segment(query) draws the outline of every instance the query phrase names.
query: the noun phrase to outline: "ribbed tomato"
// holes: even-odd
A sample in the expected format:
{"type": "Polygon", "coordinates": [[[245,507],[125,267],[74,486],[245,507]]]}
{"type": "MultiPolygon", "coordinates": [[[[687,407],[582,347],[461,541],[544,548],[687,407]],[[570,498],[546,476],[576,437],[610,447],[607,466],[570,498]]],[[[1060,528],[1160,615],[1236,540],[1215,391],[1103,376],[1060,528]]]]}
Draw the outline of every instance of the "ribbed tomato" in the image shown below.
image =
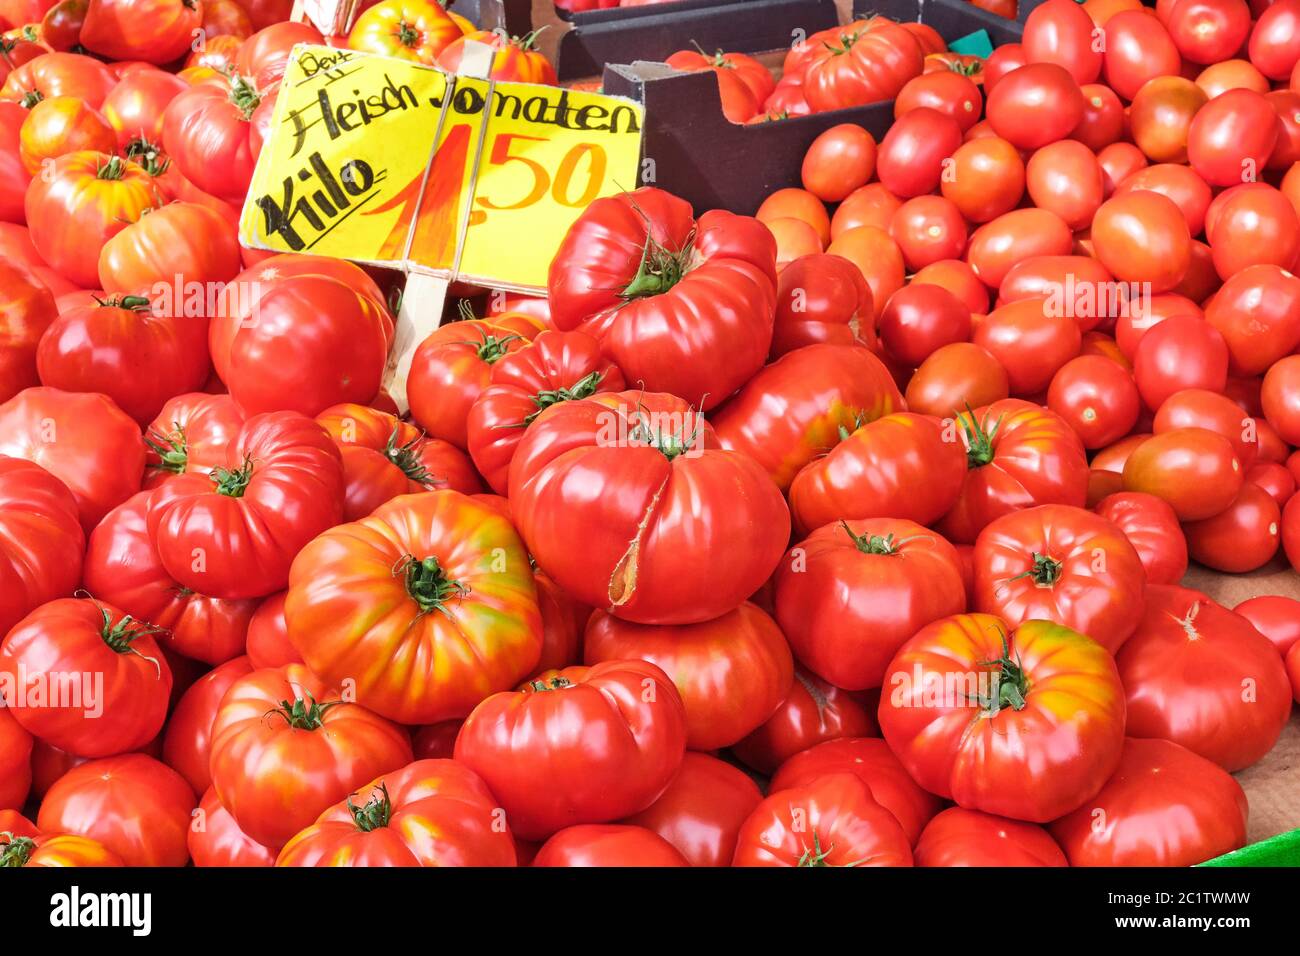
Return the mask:
{"type": "Polygon", "coordinates": [[[1104,497],[1094,508],[1096,513],[1116,525],[1124,534],[1136,550],[1145,570],[1147,583],[1153,585],[1175,584],[1181,581],[1187,569],[1188,560],[1187,545],[1174,510],[1161,498],[1141,492],[1117,492],[1104,497]]]}
{"type": "Polygon", "coordinates": [[[458,73],[464,54],[466,40],[488,45],[494,49],[488,75],[492,80],[552,85],[557,83],[556,73],[546,56],[534,47],[539,29],[523,36],[508,37],[499,32],[488,30],[477,30],[455,38],[437,54],[436,62],[439,67],[451,73],[458,73]]]}
{"type": "Polygon", "coordinates": [[[330,529],[303,548],[293,565],[284,606],[289,638],[315,673],[332,682],[350,681],[358,702],[385,716],[409,724],[429,723],[466,715],[489,694],[509,688],[532,672],[542,649],[541,622],[529,559],[515,530],[503,517],[459,492],[444,490],[394,498],[365,519],[330,529]]]}
{"type": "Polygon", "coordinates": [[[34,739],[16,720],[7,706],[0,706],[0,833],[5,831],[3,824],[6,813],[20,809],[27,803],[32,783],[31,757],[34,739]]]}
{"type": "Polygon", "coordinates": [[[38,867],[120,867],[124,866],[120,858],[97,841],[81,836],[69,834],[38,834],[31,837],[7,832],[0,833],[0,868],[33,866],[38,867]]]}
{"type": "Polygon", "coordinates": [[[164,114],[162,143],[168,155],[186,179],[205,192],[224,200],[243,203],[262,144],[262,129],[269,121],[275,97],[254,87],[243,75],[236,73],[228,78],[221,75],[193,86],[170,101],[164,114]]]}
{"type": "Polygon", "coordinates": [[[190,828],[188,836],[188,848],[195,867],[269,867],[274,865],[277,852],[254,841],[240,830],[234,819],[219,801],[214,788],[208,787],[199,803],[194,824],[190,828]]]}
{"type": "Polygon", "coordinates": [[[65,485],[39,465],[23,459],[0,456],[0,635],[6,634],[21,619],[45,602],[72,593],[80,582],[85,536],[79,521],[76,501],[65,485]]]}
{"type": "MultiPolygon", "coordinates": [[[[144,216],[110,239],[101,250],[98,263],[99,285],[108,292],[143,293],[156,297],[165,294],[171,298],[174,311],[183,310],[197,320],[207,319],[216,311],[210,290],[215,289],[222,295],[235,295],[238,291],[226,286],[241,270],[240,248],[236,226],[211,208],[189,202],[172,202],[144,216]],[[202,285],[202,298],[194,290],[202,285]]],[[[206,325],[204,321],[203,329],[206,346],[206,325]]]]}
{"type": "Polygon", "coordinates": [[[113,131],[101,114],[76,97],[61,96],[42,100],[31,107],[20,131],[20,156],[27,172],[34,175],[44,167],[45,163],[68,153],[86,149],[110,154],[115,151],[117,143],[113,131]]]}
{"type": "Polygon", "coordinates": [[[76,97],[86,102],[91,108],[98,109],[117,81],[116,77],[104,63],[89,56],[68,52],[49,52],[36,57],[14,68],[5,79],[0,91],[0,98],[20,102],[29,99],[28,94],[35,93],[41,98],[64,96],[76,97]]]}
{"type": "Polygon", "coordinates": [[[437,62],[439,54],[462,35],[462,30],[440,5],[432,0],[383,0],[359,15],[347,39],[347,45],[354,49],[432,65],[437,62]]]}
{"type": "Polygon", "coordinates": [[[245,417],[228,395],[191,392],[169,399],[152,422],[144,430],[148,450],[143,488],[153,488],[172,476],[192,472],[206,475],[224,463],[226,447],[242,426],[245,417]]]}
{"type": "Polygon", "coordinates": [[[858,267],[843,257],[825,254],[798,257],[781,271],[778,278],[777,305],[773,338],[769,359],[774,360],[796,348],[817,343],[849,345],[857,344],[870,348],[875,345],[874,306],[870,288],[858,267]]]}
{"type": "Polygon", "coordinates": [[[140,60],[159,65],[168,64],[182,56],[190,47],[203,21],[202,4],[197,0],[89,0],[79,38],[81,45],[90,51],[112,60],[140,60]]]}
{"type": "Polygon", "coordinates": [[[379,775],[400,768],[411,761],[412,753],[407,731],[360,705],[342,700],[339,692],[300,665],[292,664],[281,668],[256,670],[232,683],[220,705],[212,727],[211,776],[218,797],[244,834],[268,847],[278,849],[329,807],[379,775]]]}
{"type": "Polygon", "coordinates": [[[882,17],[873,17],[866,20],[858,20],[838,30],[835,38],[820,44],[811,42],[804,71],[803,88],[809,104],[815,112],[851,107],[894,99],[908,81],[922,73],[924,68],[924,54],[914,35],[898,23],[882,17]]]}
{"type": "Polygon", "coordinates": [[[169,717],[163,739],[162,752],[164,762],[181,774],[196,793],[206,793],[211,787],[210,755],[212,739],[211,732],[218,708],[227,690],[239,679],[255,670],[246,656],[240,656],[221,664],[202,676],[186,690],[169,717]]]}

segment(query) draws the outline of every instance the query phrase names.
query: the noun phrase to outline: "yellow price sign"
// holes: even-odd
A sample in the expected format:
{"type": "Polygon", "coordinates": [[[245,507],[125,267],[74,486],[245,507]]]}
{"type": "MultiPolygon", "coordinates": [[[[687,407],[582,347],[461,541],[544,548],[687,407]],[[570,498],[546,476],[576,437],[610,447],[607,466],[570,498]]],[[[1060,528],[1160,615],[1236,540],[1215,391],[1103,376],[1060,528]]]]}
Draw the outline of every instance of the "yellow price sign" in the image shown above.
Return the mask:
{"type": "Polygon", "coordinates": [[[250,247],[286,252],[306,252],[520,290],[544,289],[549,261],[569,227],[591,200],[635,187],[640,154],[643,107],[630,100],[552,87],[453,76],[431,67],[376,55],[319,46],[298,46],[292,55],[241,217],[241,240],[250,247]]]}

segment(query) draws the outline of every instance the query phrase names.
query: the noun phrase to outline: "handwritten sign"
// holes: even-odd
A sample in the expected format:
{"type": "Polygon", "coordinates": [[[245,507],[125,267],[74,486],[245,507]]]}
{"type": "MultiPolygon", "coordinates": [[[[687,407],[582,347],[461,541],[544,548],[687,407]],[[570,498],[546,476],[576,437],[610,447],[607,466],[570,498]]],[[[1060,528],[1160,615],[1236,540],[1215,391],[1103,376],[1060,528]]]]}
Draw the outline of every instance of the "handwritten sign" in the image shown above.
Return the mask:
{"type": "Polygon", "coordinates": [[[644,112],[636,102],[582,91],[450,75],[431,67],[362,52],[303,45],[293,51],[241,216],[241,239],[247,246],[285,252],[307,252],[526,292],[545,288],[548,264],[568,228],[592,200],[635,186],[644,112]]]}

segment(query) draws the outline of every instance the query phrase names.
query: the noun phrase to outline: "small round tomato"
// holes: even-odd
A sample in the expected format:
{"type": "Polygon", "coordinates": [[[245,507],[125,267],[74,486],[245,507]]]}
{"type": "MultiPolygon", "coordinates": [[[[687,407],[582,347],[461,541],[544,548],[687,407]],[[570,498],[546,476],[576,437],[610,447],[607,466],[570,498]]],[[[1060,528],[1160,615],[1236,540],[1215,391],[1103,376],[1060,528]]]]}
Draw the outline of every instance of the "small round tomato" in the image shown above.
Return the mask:
{"type": "Polygon", "coordinates": [[[1292,355],[1280,360],[1270,367],[1264,377],[1261,398],[1264,414],[1268,421],[1285,441],[1293,445],[1300,444],[1300,356],[1292,355]]]}
{"type": "Polygon", "coordinates": [[[999,307],[976,323],[971,340],[989,351],[1006,370],[1011,394],[1015,396],[1034,396],[1047,388],[1058,371],[1079,353],[1082,335],[1079,325],[1067,314],[1060,314],[1050,299],[1022,299],[999,307]]]}
{"type": "Polygon", "coordinates": [[[1139,492],[1118,492],[1107,496],[1096,504],[1094,511],[1120,528],[1138,553],[1149,584],[1172,584],[1180,582],[1187,570],[1188,558],[1187,545],[1176,514],[1166,502],[1156,496],[1139,492]]]}
{"type": "Polygon", "coordinates": [[[1098,162],[1102,169],[1104,193],[1108,198],[1121,182],[1148,164],[1145,156],[1138,147],[1128,142],[1115,142],[1103,148],[1098,154],[1098,162]]]}
{"type": "Polygon", "coordinates": [[[934,109],[923,107],[909,111],[896,120],[880,143],[876,171],[881,183],[894,194],[903,198],[917,196],[934,191],[940,184],[944,171],[944,162],[962,145],[962,129],[955,119],[934,109]]]}
{"type": "Polygon", "coordinates": [[[1113,196],[1100,207],[1092,224],[1091,235],[1098,257],[1116,278],[1124,281],[1150,283],[1151,292],[1166,292],[1182,279],[1190,264],[1190,234],[1182,211],[1173,201],[1157,193],[1142,191],[1113,196]]]}
{"type": "Polygon", "coordinates": [[[1073,427],[1087,449],[1096,449],[1111,444],[1128,434],[1136,423],[1140,407],[1139,393],[1133,377],[1124,367],[1109,359],[1094,355],[1082,355],[1067,362],[1053,377],[1048,390],[1047,405],[1073,427]]]}
{"type": "Polygon", "coordinates": [[[917,271],[911,278],[912,284],[934,284],[946,289],[958,297],[972,313],[982,315],[987,312],[989,303],[989,291],[978,278],[968,263],[959,259],[946,259],[931,263],[917,271]]]}
{"type": "Polygon", "coordinates": [[[997,134],[1021,149],[1035,149],[1067,137],[1083,118],[1084,100],[1077,81],[1066,69],[1053,63],[1038,62],[1021,67],[1003,76],[988,93],[986,108],[990,123],[997,134]]]}
{"type": "Polygon", "coordinates": [[[1207,218],[1207,235],[1214,265],[1220,277],[1226,280],[1243,269],[1256,264],[1271,264],[1289,270],[1300,251],[1300,218],[1285,195],[1267,184],[1258,183],[1225,195],[1223,201],[1210,207],[1212,219],[1207,218]]]}
{"type": "Polygon", "coordinates": [[[1006,274],[998,290],[998,306],[1025,299],[1049,299],[1051,312],[1056,318],[1072,318],[1084,333],[1125,313],[1130,298],[1140,298],[1130,295],[1125,287],[1115,285],[1109,271],[1097,259],[1078,255],[1044,255],[1032,257],[1014,265],[1006,274]]]}
{"type": "Polygon", "coordinates": [[[1237,497],[1225,510],[1209,518],[1184,524],[1184,529],[1190,556],[1199,563],[1215,570],[1230,573],[1245,573],[1261,567],[1273,558],[1280,546],[1281,510],[1276,500],[1267,491],[1250,481],[1245,481],[1237,497]]]}
{"type": "Polygon", "coordinates": [[[911,284],[894,293],[887,302],[878,319],[878,329],[882,344],[891,356],[909,367],[919,366],[930,354],[942,346],[967,340],[971,333],[971,315],[969,309],[953,294],[937,286],[911,284]]]}
{"type": "Polygon", "coordinates": [[[1262,264],[1245,268],[1226,281],[1207,306],[1205,313],[1206,321],[1220,332],[1226,342],[1230,359],[1229,368],[1233,375],[1250,376],[1262,374],[1276,362],[1293,351],[1300,340],[1300,278],[1279,266],[1262,264]]]}
{"type": "Polygon", "coordinates": [[[859,226],[871,226],[887,231],[895,213],[903,202],[878,181],[855,189],[837,208],[831,222],[831,232],[832,240],[838,239],[844,233],[859,226]]]}
{"type": "Polygon", "coordinates": [[[873,302],[880,306],[905,284],[906,269],[902,251],[885,229],[865,225],[846,230],[836,237],[826,249],[827,253],[841,256],[852,262],[858,267],[871,290],[873,302]]]}
{"type": "Polygon", "coordinates": [[[1169,8],[1166,25],[1174,42],[1182,56],[1189,62],[1200,64],[1215,63],[1229,58],[1241,49],[1251,31],[1252,24],[1250,6],[1243,0],[1176,0],[1169,8]]]}
{"type": "Polygon", "coordinates": [[[1274,595],[1263,595],[1244,600],[1233,609],[1235,613],[1246,618],[1261,633],[1270,640],[1281,655],[1285,656],[1294,644],[1300,640],[1300,602],[1290,597],[1274,595]]]}
{"type": "Polygon", "coordinates": [[[1248,54],[1251,62],[1268,77],[1275,80],[1283,80],[1289,77],[1296,63],[1300,58],[1300,5],[1290,0],[1281,0],[1262,11],[1249,37],[1248,54]]]}
{"type": "Polygon", "coordinates": [[[1200,235],[1205,224],[1207,212],[1211,204],[1212,194],[1209,185],[1193,170],[1186,166],[1172,163],[1160,163],[1156,165],[1143,167],[1124,179],[1115,189],[1112,195],[1119,196],[1136,191],[1148,191],[1162,194],[1174,202],[1182,212],[1192,236],[1200,235]]]}
{"type": "Polygon", "coordinates": [[[1181,521],[1196,521],[1211,517],[1228,508],[1236,498],[1245,477],[1231,442],[1222,436],[1202,428],[1178,428],[1149,438],[1134,450],[1125,464],[1123,474],[1125,490],[1151,493],[1169,503],[1181,521]]]}
{"type": "Polygon", "coordinates": [[[1134,358],[1134,375],[1138,389],[1147,408],[1157,411],[1169,397],[1180,391],[1193,388],[1220,392],[1226,384],[1228,369],[1228,350],[1222,336],[1215,327],[1204,320],[1191,316],[1175,316],[1161,322],[1144,334],[1138,344],[1134,358]]]}
{"type": "Polygon", "coordinates": [[[1094,25],[1092,20],[1080,5],[1072,0],[1048,0],[1033,9],[1025,20],[1022,44],[1027,61],[1033,63],[1052,63],[1067,69],[1078,84],[1090,84],[1097,80],[1103,64],[1102,54],[1094,42],[1094,25]]]}
{"type": "Polygon", "coordinates": [[[1035,256],[1071,254],[1073,247],[1073,235],[1068,224],[1053,212],[1044,209],[1022,208],[1005,213],[981,226],[972,235],[965,257],[979,278],[992,289],[999,288],[1010,270],[1018,263],[1035,256]]]}
{"type": "Polygon", "coordinates": [[[1180,76],[1161,76],[1147,81],[1135,95],[1129,113],[1129,119],[1134,141],[1149,159],[1157,163],[1186,163],[1189,131],[1194,117],[1209,99],[1205,92],[1192,81],[1180,76]]]}
{"type": "Polygon", "coordinates": [[[1027,55],[1022,44],[1016,43],[1009,43],[997,46],[985,61],[983,72],[986,95],[1003,77],[1028,63],[1027,55]]]}
{"type": "Polygon", "coordinates": [[[1154,433],[1159,434],[1178,428],[1194,427],[1206,429],[1221,435],[1230,441],[1243,468],[1255,462],[1259,449],[1257,422],[1232,400],[1219,392],[1196,388],[1189,388],[1174,393],[1160,405],[1152,423],[1154,433]]]}
{"type": "Polygon", "coordinates": [[[954,119],[963,133],[970,129],[980,118],[984,100],[977,85],[968,77],[952,69],[925,73],[912,79],[902,88],[894,102],[895,121],[914,109],[925,108],[934,109],[954,119]]]}
{"type": "Polygon", "coordinates": [[[944,418],[951,417],[969,407],[981,407],[1009,397],[1008,373],[990,351],[973,343],[961,342],[944,346],[932,353],[915,372],[908,384],[906,394],[907,407],[919,413],[944,418]]]}
{"type": "Polygon", "coordinates": [[[989,222],[1014,209],[1024,194],[1026,179],[1025,165],[1017,148],[1001,137],[989,136],[963,143],[950,157],[950,174],[941,178],[940,186],[943,196],[953,202],[965,218],[974,223],[989,222]]]}
{"type": "Polygon", "coordinates": [[[1081,91],[1084,97],[1084,113],[1079,123],[1071,132],[1070,137],[1079,141],[1096,152],[1117,142],[1125,132],[1126,118],[1124,107],[1116,93],[1104,84],[1095,83],[1082,86],[1081,91]]]}
{"type": "Polygon", "coordinates": [[[1066,139],[1046,145],[1034,152],[1026,167],[1027,191],[1035,206],[1056,213],[1074,230],[1088,227],[1103,201],[1103,175],[1094,153],[1085,145],[1075,140],[1066,139]]]}
{"type": "Polygon", "coordinates": [[[1234,89],[1221,94],[1210,101],[1198,111],[1188,130],[1188,158],[1193,168],[1212,186],[1227,186],[1255,180],[1265,166],[1278,139],[1280,123],[1272,104],[1263,96],[1250,90],[1234,89]]]}
{"type": "Polygon", "coordinates": [[[801,179],[805,189],[825,202],[840,202],[872,178],[876,167],[877,143],[871,133],[856,124],[844,123],[830,128],[818,136],[809,147],[802,162],[801,179]]]}
{"type": "Polygon", "coordinates": [[[1279,507],[1283,507],[1296,491],[1296,483],[1293,475],[1284,465],[1271,461],[1257,461],[1246,469],[1246,480],[1255,484],[1267,491],[1274,499],[1279,507]]]}
{"type": "Polygon", "coordinates": [[[903,254],[906,265],[911,272],[938,261],[958,259],[966,249],[967,227],[963,215],[954,202],[945,197],[928,195],[911,198],[900,207],[891,220],[889,230],[903,254]]]}
{"type": "Polygon", "coordinates": [[[895,817],[875,800],[867,786],[854,773],[833,773],[804,784],[774,792],[755,808],[740,830],[732,866],[912,866],[909,840],[895,817]]]}

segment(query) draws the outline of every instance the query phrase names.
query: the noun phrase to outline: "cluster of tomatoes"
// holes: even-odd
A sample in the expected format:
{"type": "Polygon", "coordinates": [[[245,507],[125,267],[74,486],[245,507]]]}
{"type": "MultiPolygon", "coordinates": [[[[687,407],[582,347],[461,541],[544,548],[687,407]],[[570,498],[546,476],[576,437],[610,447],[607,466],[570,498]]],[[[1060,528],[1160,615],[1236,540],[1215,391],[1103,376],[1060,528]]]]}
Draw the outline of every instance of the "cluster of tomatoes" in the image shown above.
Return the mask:
{"type": "MultiPolygon", "coordinates": [[[[1030,17],[1023,45],[998,49],[986,65],[892,76],[897,122],[880,142],[855,125],[832,128],[807,151],[802,188],[774,193],[753,217],[691,206],[653,186],[593,201],[554,255],[544,300],[490,294],[488,314],[446,322],[417,345],[400,396],[381,387],[397,333],[384,278],[343,261],[241,249],[234,225],[289,48],[316,31],[279,21],[230,44],[227,61],[176,66],[181,53],[123,30],[112,48],[85,25],[139,0],[91,0],[79,35],[89,54],[45,49],[11,67],[0,101],[24,114],[0,158],[28,178],[4,184],[0,396],[0,865],[502,865],[1188,865],[1245,844],[1247,799],[1231,773],[1259,761],[1279,738],[1300,684],[1300,601],[1262,596],[1231,610],[1180,584],[1190,557],[1224,571],[1255,569],[1300,541],[1300,413],[1298,219],[1288,187],[1297,112],[1279,89],[1300,59],[1300,41],[1276,25],[1300,0],[1282,0],[1253,17],[1243,0],[1181,0],[1150,13],[1114,0],[1049,0],[1030,17]],[[1264,90],[1180,75],[1243,46],[1264,90]]],[[[446,14],[415,0],[381,0],[341,43],[434,61],[456,47],[446,14]]],[[[925,32],[874,19],[834,31],[846,63],[881,64],[872,44],[925,32]]]]}

